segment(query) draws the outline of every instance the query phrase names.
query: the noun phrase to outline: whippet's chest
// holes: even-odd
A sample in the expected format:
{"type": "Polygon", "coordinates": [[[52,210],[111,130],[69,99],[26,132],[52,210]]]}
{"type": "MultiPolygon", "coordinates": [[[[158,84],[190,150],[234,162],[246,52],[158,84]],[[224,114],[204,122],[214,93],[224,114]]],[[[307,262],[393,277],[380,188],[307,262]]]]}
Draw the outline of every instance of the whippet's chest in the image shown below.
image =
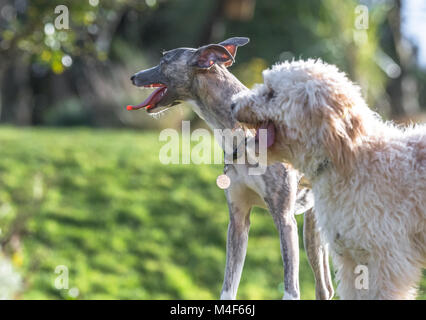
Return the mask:
{"type": "Polygon", "coordinates": [[[247,187],[259,194],[263,199],[266,195],[266,187],[265,182],[261,175],[251,175],[250,172],[251,166],[244,164],[227,164],[224,168],[224,173],[231,179],[231,184],[243,186],[247,187]]]}

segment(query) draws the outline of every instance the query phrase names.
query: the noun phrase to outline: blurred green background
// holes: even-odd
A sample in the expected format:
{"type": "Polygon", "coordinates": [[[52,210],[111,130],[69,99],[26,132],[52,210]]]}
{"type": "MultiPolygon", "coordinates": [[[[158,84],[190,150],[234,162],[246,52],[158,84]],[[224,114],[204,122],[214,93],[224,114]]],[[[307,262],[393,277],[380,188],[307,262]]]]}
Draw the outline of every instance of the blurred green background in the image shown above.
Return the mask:
{"type": "MultiPolygon", "coordinates": [[[[219,297],[225,263],[225,247],[228,213],[224,195],[214,182],[223,169],[221,165],[162,165],[157,157],[163,142],[158,141],[159,130],[165,128],[180,129],[182,119],[191,120],[191,129],[206,126],[185,104],[173,108],[157,120],[142,112],[127,112],[124,106],[141,102],[148,94],[132,86],[129,79],[132,74],[157,63],[162,51],[179,47],[194,47],[223,40],[232,36],[248,36],[252,42],[239,50],[235,64],[230,70],[249,87],[261,80],[261,71],[275,62],[292,59],[316,57],[337,65],[359,84],[371,106],[386,118],[402,122],[426,122],[426,40],[422,32],[426,18],[426,5],[421,0],[319,1],[301,0],[271,1],[249,0],[119,0],[48,1],[44,0],[3,0],[0,7],[0,298],[37,299],[206,299],[219,297]],[[54,27],[56,5],[66,5],[69,11],[69,29],[59,30],[54,27]],[[69,290],[55,288],[56,268],[63,265],[69,269],[69,290]],[[360,5],[368,7],[368,24],[360,18],[360,5]]],[[[283,293],[281,257],[277,232],[267,210],[255,209],[252,215],[248,253],[237,298],[250,299],[280,299],[283,293]]],[[[301,299],[314,299],[314,282],[300,239],[301,253],[301,299]]],[[[426,299],[426,277],[424,273],[419,299],[426,299]]],[[[300,234],[302,217],[298,216],[300,234]]]]}

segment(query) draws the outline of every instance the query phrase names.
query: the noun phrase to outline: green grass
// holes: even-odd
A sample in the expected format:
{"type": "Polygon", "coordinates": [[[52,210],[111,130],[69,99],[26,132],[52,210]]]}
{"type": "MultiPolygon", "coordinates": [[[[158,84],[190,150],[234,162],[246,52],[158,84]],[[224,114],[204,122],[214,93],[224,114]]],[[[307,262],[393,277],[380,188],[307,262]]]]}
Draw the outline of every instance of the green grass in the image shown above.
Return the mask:
{"type": "MultiPolygon", "coordinates": [[[[17,216],[22,218],[18,244],[8,245],[6,249],[24,280],[24,287],[19,297],[25,299],[71,299],[67,290],[56,290],[54,283],[57,276],[54,271],[57,266],[64,265],[69,268],[69,288],[79,288],[79,299],[211,299],[219,297],[225,264],[225,247],[228,213],[223,192],[215,184],[216,177],[222,173],[222,165],[162,165],[157,157],[163,143],[158,141],[158,133],[141,133],[134,131],[75,129],[29,129],[2,127],[0,131],[0,225],[3,238],[12,230],[12,222],[17,216]]],[[[283,273],[277,232],[267,210],[255,209],[252,215],[248,252],[238,295],[239,299],[281,299],[283,292],[282,285],[283,273]]],[[[300,279],[302,299],[314,299],[314,286],[313,277],[300,241],[301,250],[300,279]]],[[[425,292],[426,282],[423,276],[422,299],[426,298],[425,292]]],[[[299,215],[299,235],[302,229],[299,215]]]]}

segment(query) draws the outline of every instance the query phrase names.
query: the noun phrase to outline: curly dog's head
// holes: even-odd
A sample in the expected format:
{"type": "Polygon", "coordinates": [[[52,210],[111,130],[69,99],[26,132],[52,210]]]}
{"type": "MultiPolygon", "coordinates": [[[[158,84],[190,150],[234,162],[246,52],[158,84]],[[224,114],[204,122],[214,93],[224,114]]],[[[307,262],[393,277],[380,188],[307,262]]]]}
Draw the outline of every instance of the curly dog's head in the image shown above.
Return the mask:
{"type": "Polygon", "coordinates": [[[369,109],[361,96],[359,87],[355,85],[341,72],[335,66],[324,63],[319,60],[286,62],[278,64],[263,72],[264,83],[256,85],[251,91],[242,92],[234,96],[234,116],[239,121],[253,127],[262,127],[275,128],[273,144],[268,148],[268,162],[281,161],[290,162],[301,169],[318,165],[319,160],[329,159],[337,170],[342,173],[350,171],[356,156],[357,147],[365,136],[369,120],[374,121],[374,113],[369,109]]]}

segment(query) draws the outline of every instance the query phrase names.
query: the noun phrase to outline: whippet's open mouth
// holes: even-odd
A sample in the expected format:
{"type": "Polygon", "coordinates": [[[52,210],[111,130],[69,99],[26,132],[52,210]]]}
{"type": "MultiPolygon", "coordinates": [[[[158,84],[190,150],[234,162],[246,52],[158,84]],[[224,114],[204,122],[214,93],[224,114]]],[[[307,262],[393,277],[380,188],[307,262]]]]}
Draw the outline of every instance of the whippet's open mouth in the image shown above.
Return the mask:
{"type": "Polygon", "coordinates": [[[132,84],[138,87],[151,89],[155,89],[143,102],[137,105],[128,105],[126,110],[137,110],[143,108],[145,108],[148,113],[158,113],[175,105],[180,103],[173,87],[173,85],[169,86],[170,84],[168,80],[162,73],[158,64],[156,67],[141,71],[131,77],[132,84]]]}
{"type": "Polygon", "coordinates": [[[148,88],[156,88],[143,102],[137,105],[129,105],[127,106],[127,110],[135,110],[139,109],[144,108],[149,112],[157,108],[160,102],[166,97],[168,89],[166,85],[159,83],[152,83],[154,84],[145,85],[141,87],[148,88]]]}

